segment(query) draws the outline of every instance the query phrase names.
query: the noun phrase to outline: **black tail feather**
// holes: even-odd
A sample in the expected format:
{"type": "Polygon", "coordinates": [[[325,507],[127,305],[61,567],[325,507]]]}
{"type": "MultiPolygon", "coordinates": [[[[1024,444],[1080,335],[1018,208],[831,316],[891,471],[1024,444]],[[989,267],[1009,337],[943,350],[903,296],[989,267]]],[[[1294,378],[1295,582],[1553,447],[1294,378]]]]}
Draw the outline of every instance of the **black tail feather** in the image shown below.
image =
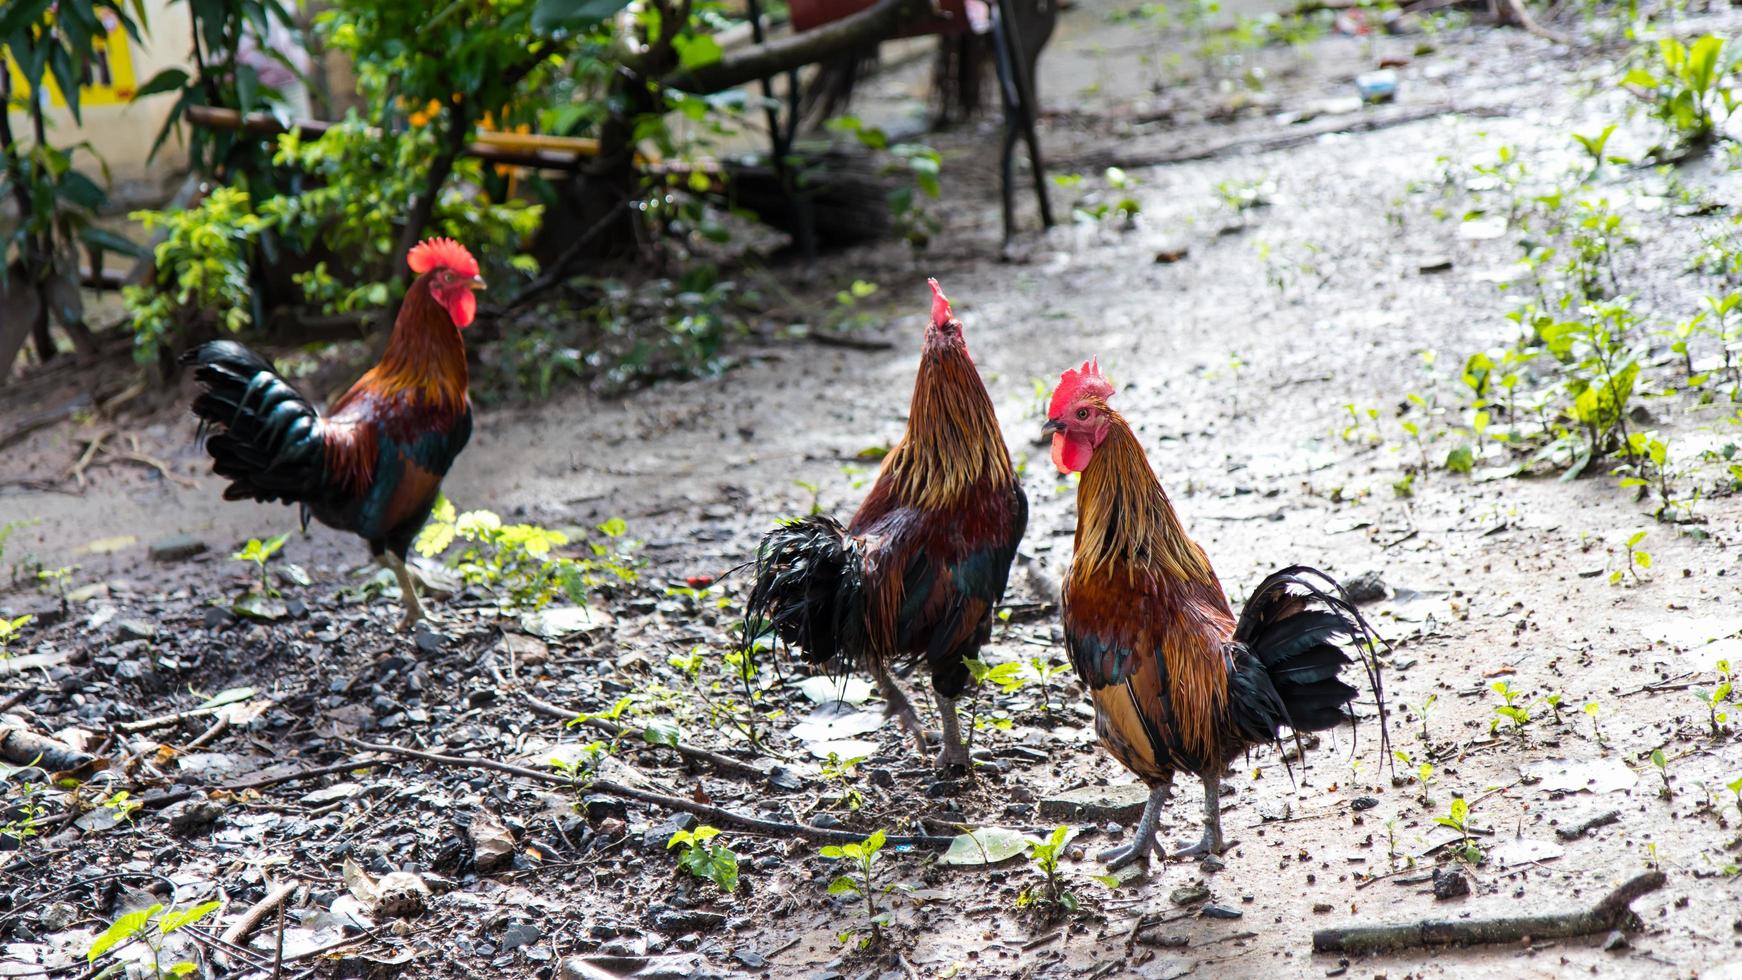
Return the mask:
{"type": "Polygon", "coordinates": [[[755,641],[772,632],[788,647],[799,647],[805,661],[815,664],[835,663],[842,667],[863,662],[867,649],[863,545],[838,522],[826,516],[812,516],[780,524],[763,538],[754,567],[754,581],[746,607],[744,629],[745,646],[754,648],[755,641]]]}
{"type": "Polygon", "coordinates": [[[1338,677],[1345,665],[1360,661],[1378,710],[1382,749],[1389,760],[1389,742],[1378,652],[1386,645],[1349,599],[1338,582],[1328,574],[1306,566],[1292,566],[1273,573],[1261,583],[1243,609],[1233,637],[1261,662],[1287,714],[1287,725],[1298,733],[1329,729],[1353,717],[1347,706],[1358,696],[1358,690],[1338,677]]]}
{"type": "Polygon", "coordinates": [[[186,351],[180,362],[191,365],[202,390],[191,405],[200,420],[200,437],[214,461],[213,471],[231,481],[224,493],[225,499],[252,499],[264,501],[312,502],[323,493],[324,463],[316,409],[278,374],[271,364],[242,345],[229,341],[214,341],[186,351]]]}

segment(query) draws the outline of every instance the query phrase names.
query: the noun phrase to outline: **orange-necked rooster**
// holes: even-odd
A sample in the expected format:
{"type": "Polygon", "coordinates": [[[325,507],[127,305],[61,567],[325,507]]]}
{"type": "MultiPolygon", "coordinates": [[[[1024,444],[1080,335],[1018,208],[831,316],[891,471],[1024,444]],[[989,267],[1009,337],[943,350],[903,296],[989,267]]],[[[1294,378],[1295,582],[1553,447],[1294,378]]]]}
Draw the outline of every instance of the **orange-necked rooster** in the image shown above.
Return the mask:
{"type": "Polygon", "coordinates": [[[230,340],[206,343],[182,355],[203,389],[192,409],[212,435],[206,441],[215,473],[230,480],[223,498],[299,503],[304,529],[311,515],[333,528],[356,533],[367,541],[374,557],[398,576],[405,611],[402,630],[424,617],[405,558],[407,549],[428,517],[447,471],[470,437],[472,425],[466,354],[460,332],[476,315],[475,291],[484,287],[475,258],[456,241],[438,238],[424,241],[409,253],[408,262],[417,277],[408,289],[380,363],[358,380],[324,416],[257,354],[230,340]]]}
{"type": "Polygon", "coordinates": [[[904,436],[885,457],[875,485],[846,527],[824,515],[784,523],[763,538],[755,564],[755,580],[745,613],[747,638],[771,629],[810,663],[863,668],[874,676],[892,714],[900,719],[925,753],[926,737],[912,706],[891,675],[890,668],[925,662],[938,697],[943,728],[939,770],[968,766],[955,706],[970,677],[964,658],[975,657],[985,643],[1027,520],[1027,501],[1011,463],[991,401],[967,349],[962,328],[935,280],[928,280],[934,297],[904,436]]]}
{"type": "Polygon", "coordinates": [[[1155,839],[1157,819],[1178,770],[1197,774],[1205,787],[1203,839],[1180,854],[1220,853],[1225,846],[1220,824],[1220,781],[1228,764],[1254,746],[1277,742],[1284,727],[1297,733],[1329,729],[1346,719],[1357,690],[1337,676],[1353,661],[1345,646],[1361,657],[1385,726],[1376,652],[1378,639],[1332,578],[1312,568],[1292,565],[1263,580],[1237,620],[1203,550],[1188,536],[1127,421],[1106,403],[1114,390],[1093,361],[1064,373],[1051,399],[1044,431],[1052,433],[1052,458],[1059,471],[1080,473],[1075,551],[1062,596],[1064,634],[1074,667],[1092,694],[1099,738],[1114,758],[1144,781],[1151,793],[1132,842],[1100,855],[1113,868],[1163,852],[1155,839]]]}

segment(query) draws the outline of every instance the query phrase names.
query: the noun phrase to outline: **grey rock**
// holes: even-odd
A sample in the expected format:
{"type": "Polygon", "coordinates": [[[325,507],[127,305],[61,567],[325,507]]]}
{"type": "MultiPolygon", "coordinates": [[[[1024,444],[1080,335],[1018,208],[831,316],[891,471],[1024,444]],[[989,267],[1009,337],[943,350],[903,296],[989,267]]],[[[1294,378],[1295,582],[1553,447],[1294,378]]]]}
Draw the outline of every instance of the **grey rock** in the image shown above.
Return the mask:
{"type": "Polygon", "coordinates": [[[1363,604],[1383,600],[1390,592],[1378,571],[1368,571],[1352,577],[1343,583],[1344,589],[1350,601],[1357,604],[1363,604]]]}
{"type": "Polygon", "coordinates": [[[118,638],[125,641],[140,640],[147,641],[153,639],[156,635],[157,629],[154,623],[138,620],[125,620],[117,624],[117,634],[118,638]]]}
{"type": "Polygon", "coordinates": [[[1463,872],[1455,869],[1442,869],[1436,868],[1433,873],[1433,891],[1436,899],[1443,900],[1467,896],[1472,892],[1469,879],[1463,872]]]}
{"type": "Polygon", "coordinates": [[[1148,800],[1149,792],[1141,783],[1106,786],[1091,786],[1052,795],[1039,801],[1039,812],[1043,819],[1062,821],[1104,823],[1109,822],[1134,823],[1141,814],[1148,800]]]}
{"type": "Polygon", "coordinates": [[[187,836],[208,829],[223,813],[223,807],[207,799],[196,798],[182,801],[172,805],[164,810],[162,816],[170,832],[179,836],[187,836]]]}
{"type": "Polygon", "coordinates": [[[677,909],[667,906],[656,906],[650,913],[650,921],[654,929],[667,934],[702,933],[709,933],[723,926],[727,917],[721,913],[690,909],[677,909]]]}
{"type": "Polygon", "coordinates": [[[147,550],[151,560],[166,563],[184,561],[208,550],[206,543],[191,535],[182,534],[164,538],[152,543],[147,550]]]}
{"type": "Polygon", "coordinates": [[[1351,809],[1357,812],[1373,809],[1379,805],[1379,801],[1375,797],[1363,796],[1354,799],[1351,803],[1351,809]]]}
{"type": "Polygon", "coordinates": [[[1173,890],[1169,897],[1172,903],[1178,905],[1186,905],[1207,900],[1210,895],[1209,889],[1201,884],[1195,884],[1181,886],[1173,890]]]}
{"type": "Polygon", "coordinates": [[[533,924],[515,921],[510,923],[504,931],[501,942],[501,949],[507,951],[537,943],[543,935],[539,927],[533,924]]]}
{"type": "Polygon", "coordinates": [[[1216,919],[1238,919],[1244,916],[1239,910],[1213,904],[1206,904],[1200,911],[1201,917],[1216,919]]]}
{"type": "Polygon", "coordinates": [[[777,765],[770,770],[767,779],[767,783],[771,788],[785,792],[794,792],[802,790],[805,784],[786,767],[777,765]]]}
{"type": "Polygon", "coordinates": [[[204,624],[207,629],[216,629],[227,625],[235,619],[234,615],[227,609],[221,607],[213,606],[206,609],[204,616],[204,624]]]}
{"type": "Polygon", "coordinates": [[[424,628],[420,625],[416,633],[414,641],[419,650],[425,653],[438,653],[442,650],[448,639],[445,635],[424,628]]]}
{"type": "Polygon", "coordinates": [[[1630,943],[1625,933],[1620,930],[1613,930],[1606,937],[1601,947],[1604,952],[1617,952],[1629,948],[1630,943]]]}

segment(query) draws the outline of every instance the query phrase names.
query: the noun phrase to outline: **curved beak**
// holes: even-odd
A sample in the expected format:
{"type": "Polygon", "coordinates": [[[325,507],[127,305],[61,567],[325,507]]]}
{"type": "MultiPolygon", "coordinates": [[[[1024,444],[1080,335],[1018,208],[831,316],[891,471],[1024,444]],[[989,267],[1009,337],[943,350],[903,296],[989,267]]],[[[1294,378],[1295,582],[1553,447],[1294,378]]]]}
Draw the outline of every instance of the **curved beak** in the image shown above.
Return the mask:
{"type": "Polygon", "coordinates": [[[487,285],[481,276],[474,276],[465,281],[465,285],[474,292],[487,290],[487,285]]]}
{"type": "Polygon", "coordinates": [[[1064,421],[1054,419],[1049,419],[1043,424],[1042,431],[1043,436],[1049,434],[1065,432],[1066,428],[1064,421]]]}

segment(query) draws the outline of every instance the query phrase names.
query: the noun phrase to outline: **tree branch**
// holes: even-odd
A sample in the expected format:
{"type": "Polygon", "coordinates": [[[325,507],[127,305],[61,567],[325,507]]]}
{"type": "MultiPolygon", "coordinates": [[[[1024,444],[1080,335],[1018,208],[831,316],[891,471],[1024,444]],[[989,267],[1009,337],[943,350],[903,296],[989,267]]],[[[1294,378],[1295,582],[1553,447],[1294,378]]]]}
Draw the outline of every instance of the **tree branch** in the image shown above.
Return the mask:
{"type": "MultiPolygon", "coordinates": [[[[816,843],[831,844],[859,843],[868,835],[762,819],[686,799],[638,789],[607,780],[592,780],[585,788],[607,795],[623,797],[674,811],[689,812],[711,825],[774,838],[799,838],[816,843]]],[[[340,735],[340,740],[355,747],[413,758],[441,765],[497,771],[542,783],[568,787],[572,782],[564,776],[488,759],[450,756],[381,743],[368,742],[340,735]]],[[[887,836],[887,844],[941,850],[948,847],[953,837],[931,835],[902,836],[887,836]]]]}
{"type": "Polygon", "coordinates": [[[1555,914],[1455,920],[1433,919],[1394,925],[1342,927],[1317,930],[1313,935],[1314,952],[1368,953],[1393,951],[1418,946],[1437,946],[1516,942],[1527,937],[1533,940],[1581,936],[1623,927],[1631,915],[1630,903],[1664,885],[1667,877],[1660,871],[1650,871],[1625,881],[1591,908],[1555,914]]]}
{"type": "Polygon", "coordinates": [[[817,29],[746,48],[726,58],[686,71],[681,70],[663,81],[667,87],[693,94],[711,94],[827,59],[849,50],[882,41],[892,36],[904,23],[924,15],[931,8],[926,0],[878,0],[871,7],[817,29]]]}

